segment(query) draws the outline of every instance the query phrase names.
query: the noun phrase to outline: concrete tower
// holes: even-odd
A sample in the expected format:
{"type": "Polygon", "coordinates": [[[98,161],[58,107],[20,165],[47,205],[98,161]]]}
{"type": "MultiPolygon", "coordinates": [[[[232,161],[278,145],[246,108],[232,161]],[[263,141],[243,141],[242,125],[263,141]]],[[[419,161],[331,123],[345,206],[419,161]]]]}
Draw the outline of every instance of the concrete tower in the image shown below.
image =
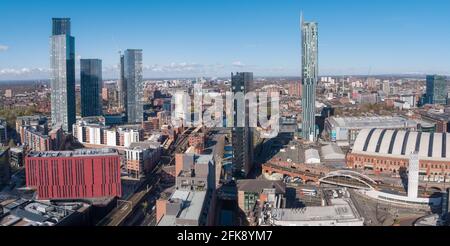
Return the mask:
{"type": "Polygon", "coordinates": [[[418,189],[419,169],[419,161],[418,154],[417,152],[410,154],[409,163],[408,186],[408,197],[411,198],[417,198],[418,196],[418,189]]]}

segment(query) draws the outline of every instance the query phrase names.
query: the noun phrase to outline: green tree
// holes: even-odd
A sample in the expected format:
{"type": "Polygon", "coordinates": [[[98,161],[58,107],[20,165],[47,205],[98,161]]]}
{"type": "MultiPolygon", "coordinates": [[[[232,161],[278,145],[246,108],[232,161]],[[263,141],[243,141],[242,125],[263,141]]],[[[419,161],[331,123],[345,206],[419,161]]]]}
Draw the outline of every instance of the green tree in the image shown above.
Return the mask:
{"type": "Polygon", "coordinates": [[[148,206],[148,202],[146,201],[142,203],[143,214],[144,213],[145,214],[147,210],[148,206]]]}
{"type": "Polygon", "coordinates": [[[16,144],[14,140],[12,139],[10,139],[9,141],[9,145],[8,143],[9,147],[16,147],[16,144]]]}

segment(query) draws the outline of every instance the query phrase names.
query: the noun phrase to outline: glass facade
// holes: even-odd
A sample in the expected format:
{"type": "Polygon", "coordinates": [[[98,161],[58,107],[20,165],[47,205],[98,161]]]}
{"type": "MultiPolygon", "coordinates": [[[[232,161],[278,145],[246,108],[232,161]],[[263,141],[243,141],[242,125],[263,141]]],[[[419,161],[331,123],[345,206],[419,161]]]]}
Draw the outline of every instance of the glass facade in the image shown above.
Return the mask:
{"type": "Polygon", "coordinates": [[[102,90],[102,61],[99,59],[80,59],[80,68],[81,90],[81,111],[82,117],[94,116],[98,116],[102,115],[102,100],[101,96],[102,90]]]}
{"type": "Polygon", "coordinates": [[[302,117],[303,121],[302,126],[302,137],[306,140],[316,141],[315,110],[316,92],[316,87],[318,79],[318,27],[317,23],[311,22],[304,22],[302,17],[301,29],[302,37],[302,117]]]}
{"type": "Polygon", "coordinates": [[[428,75],[426,79],[426,87],[427,103],[432,104],[440,104],[445,105],[447,102],[447,84],[446,79],[444,76],[432,75],[428,75]]]}
{"type": "MultiPolygon", "coordinates": [[[[233,165],[235,174],[241,174],[245,176],[249,173],[253,165],[253,147],[252,128],[249,127],[249,110],[247,102],[245,108],[245,113],[238,111],[238,104],[237,100],[234,100],[233,111],[233,126],[232,135],[233,157],[233,165]],[[245,121],[245,127],[239,127],[243,125],[238,125],[238,118],[239,113],[245,121]]],[[[232,94],[243,93],[244,95],[252,90],[253,85],[253,73],[247,72],[231,74],[232,80],[232,94]]]]}
{"type": "Polygon", "coordinates": [[[257,200],[259,199],[259,195],[260,194],[256,193],[245,192],[244,197],[244,207],[245,211],[251,211],[253,210],[257,200]]]}
{"type": "Polygon", "coordinates": [[[71,29],[70,22],[70,18],[53,18],[52,21],[52,35],[70,35],[71,29]]]}
{"type": "Polygon", "coordinates": [[[142,50],[138,49],[127,49],[124,53],[124,79],[126,90],[126,111],[127,119],[128,123],[141,123],[143,120],[143,79],[142,54],[142,50]]]}
{"type": "Polygon", "coordinates": [[[52,125],[61,125],[64,131],[71,132],[72,128],[71,126],[75,123],[76,115],[75,86],[75,41],[74,37],[70,36],[70,19],[66,18],[55,18],[53,21],[53,28],[52,35],[50,39],[51,44],[50,57],[50,63],[51,75],[50,79],[51,89],[51,107],[52,125]]]}
{"type": "Polygon", "coordinates": [[[126,110],[126,100],[127,102],[126,95],[126,85],[124,75],[124,57],[121,53],[120,57],[119,70],[119,71],[118,90],[118,99],[119,107],[122,109],[126,110]]]}

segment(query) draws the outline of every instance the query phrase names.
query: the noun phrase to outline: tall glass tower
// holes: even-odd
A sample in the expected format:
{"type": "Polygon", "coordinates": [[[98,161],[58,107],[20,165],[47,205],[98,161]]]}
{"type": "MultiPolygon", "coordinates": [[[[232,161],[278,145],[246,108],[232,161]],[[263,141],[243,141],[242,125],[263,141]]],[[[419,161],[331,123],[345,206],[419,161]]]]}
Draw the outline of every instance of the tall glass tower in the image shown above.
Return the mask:
{"type": "Polygon", "coordinates": [[[118,104],[119,108],[127,110],[126,109],[126,87],[124,75],[124,55],[120,53],[119,73],[118,88],[118,104]]]}
{"type": "Polygon", "coordinates": [[[444,76],[432,75],[428,75],[426,78],[426,95],[428,100],[426,101],[430,104],[440,104],[445,105],[447,100],[447,86],[446,77],[444,76]]]}
{"type": "Polygon", "coordinates": [[[72,132],[72,126],[75,122],[76,118],[75,82],[75,40],[70,31],[70,18],[52,18],[52,35],[50,39],[51,46],[50,55],[50,67],[51,73],[50,77],[51,91],[51,109],[52,125],[61,125],[64,131],[68,132],[72,132]]]}
{"type": "Polygon", "coordinates": [[[301,20],[302,52],[302,117],[303,121],[302,126],[302,138],[309,141],[315,141],[317,137],[316,135],[315,116],[316,87],[318,79],[318,24],[314,22],[305,22],[302,15],[301,20]]]}
{"type": "Polygon", "coordinates": [[[127,49],[124,53],[123,61],[124,67],[124,82],[126,89],[126,111],[127,119],[128,123],[141,123],[143,120],[143,82],[142,49],[127,49]]]}
{"type": "Polygon", "coordinates": [[[81,111],[82,117],[97,116],[102,115],[102,100],[101,96],[102,90],[102,61],[99,59],[81,59],[80,62],[81,93],[81,111]]]}
{"type": "MultiPolygon", "coordinates": [[[[244,179],[249,173],[253,166],[253,133],[249,123],[249,108],[245,100],[240,103],[244,103],[245,112],[241,112],[241,110],[238,106],[239,102],[235,99],[234,103],[233,114],[232,146],[233,148],[233,167],[235,176],[243,176],[244,179]],[[239,122],[238,119],[238,115],[243,116],[243,121],[239,122]]],[[[243,93],[244,96],[253,89],[253,73],[249,72],[240,72],[242,73],[231,74],[232,80],[232,92],[236,97],[236,93],[243,93]]]]}

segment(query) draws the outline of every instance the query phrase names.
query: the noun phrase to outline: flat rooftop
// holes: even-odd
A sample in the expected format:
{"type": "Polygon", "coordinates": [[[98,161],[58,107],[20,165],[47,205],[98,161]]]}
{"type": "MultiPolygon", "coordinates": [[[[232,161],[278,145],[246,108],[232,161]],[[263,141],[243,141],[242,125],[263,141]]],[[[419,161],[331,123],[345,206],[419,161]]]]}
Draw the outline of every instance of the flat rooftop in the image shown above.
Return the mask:
{"type": "Polygon", "coordinates": [[[237,183],[237,189],[240,191],[249,192],[260,193],[265,189],[271,189],[275,188],[276,189],[276,193],[285,193],[286,189],[286,185],[281,181],[276,181],[257,179],[251,179],[247,180],[238,180],[237,183]]]}
{"type": "Polygon", "coordinates": [[[328,119],[329,123],[334,127],[348,128],[352,129],[352,128],[356,129],[365,128],[412,128],[417,126],[417,122],[415,121],[395,116],[396,117],[388,116],[374,116],[372,117],[332,117],[328,119]]]}
{"type": "Polygon", "coordinates": [[[70,216],[76,211],[82,212],[81,211],[87,208],[88,204],[82,202],[64,203],[58,204],[60,205],[51,204],[18,198],[17,200],[11,199],[5,200],[1,203],[9,203],[4,207],[6,214],[0,218],[0,226],[53,226],[64,220],[70,216]]]}
{"type": "Polygon", "coordinates": [[[168,201],[178,200],[182,200],[182,208],[180,212],[179,212],[177,216],[171,215],[164,215],[160,222],[159,221],[158,226],[174,226],[178,225],[177,223],[177,219],[196,221],[200,219],[204,203],[206,196],[206,191],[194,191],[176,190],[172,195],[168,201]]]}
{"type": "Polygon", "coordinates": [[[74,157],[95,156],[101,156],[118,155],[118,154],[114,149],[108,148],[104,148],[100,149],[80,149],[73,151],[53,151],[39,152],[33,151],[31,152],[26,156],[31,157],[74,157]]]}
{"type": "Polygon", "coordinates": [[[131,143],[128,149],[139,150],[149,149],[153,148],[153,149],[161,147],[161,144],[159,142],[151,141],[147,141],[143,142],[135,142],[131,143]]]}
{"type": "Polygon", "coordinates": [[[307,207],[295,209],[273,209],[272,211],[274,219],[278,221],[293,221],[312,221],[349,220],[359,219],[359,216],[355,213],[353,209],[348,203],[348,202],[342,199],[332,199],[333,205],[329,206],[325,206],[307,207]]]}

